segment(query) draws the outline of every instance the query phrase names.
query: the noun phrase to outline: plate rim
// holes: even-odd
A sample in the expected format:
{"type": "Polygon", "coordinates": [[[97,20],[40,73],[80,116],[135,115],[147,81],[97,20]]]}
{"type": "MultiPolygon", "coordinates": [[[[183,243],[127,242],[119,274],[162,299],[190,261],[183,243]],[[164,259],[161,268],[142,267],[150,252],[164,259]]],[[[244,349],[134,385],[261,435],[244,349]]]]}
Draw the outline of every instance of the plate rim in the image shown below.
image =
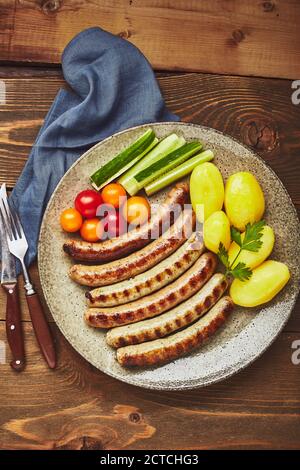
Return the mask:
{"type": "Polygon", "coordinates": [[[48,202],[44,212],[40,228],[38,240],[37,261],[40,282],[43,294],[55,324],[73,349],[90,364],[98,370],[117,380],[143,389],[168,391],[191,390],[206,387],[220,382],[229,378],[242,371],[259,359],[281,334],[293,311],[300,291],[300,285],[296,288],[294,299],[291,305],[289,313],[280,326],[276,334],[255,354],[248,360],[246,360],[239,365],[237,369],[230,369],[226,372],[219,375],[208,380],[204,383],[199,383],[199,379],[193,379],[188,382],[174,382],[174,386],[162,386],[158,384],[137,383],[137,379],[131,379],[130,375],[121,377],[111,371],[101,368],[97,365],[74,345],[63,327],[57,323],[55,316],[49,304],[49,300],[44,286],[44,282],[40,264],[41,239],[44,229],[46,216],[50,206],[62,181],[73,168],[93,150],[104,143],[108,142],[115,137],[126,133],[135,130],[158,125],[192,127],[198,128],[207,131],[212,131],[233,141],[255,156],[273,175],[279,182],[289,201],[297,222],[299,233],[300,231],[300,221],[294,204],[288,191],[278,175],[266,161],[250,147],[237,139],[226,133],[215,128],[198,124],[180,121],[162,121],[142,124],[121,130],[107,137],[94,145],[87,150],[73,163],[60,180],[53,192],[48,202]]]}

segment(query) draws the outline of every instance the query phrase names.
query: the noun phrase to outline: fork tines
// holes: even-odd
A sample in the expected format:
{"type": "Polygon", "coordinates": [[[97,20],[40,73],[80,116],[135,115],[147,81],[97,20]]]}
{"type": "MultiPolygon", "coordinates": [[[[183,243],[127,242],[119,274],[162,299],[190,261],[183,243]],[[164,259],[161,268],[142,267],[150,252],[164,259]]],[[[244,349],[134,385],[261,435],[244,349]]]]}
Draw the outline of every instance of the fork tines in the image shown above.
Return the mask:
{"type": "Polygon", "coordinates": [[[1,198],[0,211],[5,228],[8,236],[11,241],[14,239],[16,240],[25,237],[20,221],[19,217],[16,211],[8,201],[6,198],[1,198]]]}

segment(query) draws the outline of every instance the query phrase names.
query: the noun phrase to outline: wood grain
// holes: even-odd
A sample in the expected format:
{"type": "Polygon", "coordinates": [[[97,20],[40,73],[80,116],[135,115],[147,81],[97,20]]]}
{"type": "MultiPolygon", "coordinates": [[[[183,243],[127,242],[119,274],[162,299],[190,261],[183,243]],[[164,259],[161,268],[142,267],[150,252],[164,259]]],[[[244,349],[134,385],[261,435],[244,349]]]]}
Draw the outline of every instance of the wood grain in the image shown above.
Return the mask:
{"type": "MultiPolygon", "coordinates": [[[[126,385],[100,373],[79,356],[68,344],[53,325],[60,359],[58,369],[53,373],[46,368],[37,349],[30,323],[25,324],[27,350],[29,359],[26,371],[17,377],[8,364],[0,365],[2,383],[0,390],[1,411],[0,422],[1,448],[64,449],[156,449],[233,448],[237,449],[300,448],[300,399],[299,392],[300,382],[299,367],[291,363],[291,345],[297,335],[285,334],[257,361],[245,371],[227,381],[199,390],[181,392],[153,392],[126,385]],[[18,385],[12,393],[12,384],[17,380],[18,385]]],[[[0,339],[5,340],[3,321],[0,323],[0,339]]]]}
{"type": "Polygon", "coordinates": [[[291,78],[297,79],[300,75],[300,46],[299,37],[300,3],[294,0],[281,0],[250,2],[246,0],[203,0],[101,0],[94,2],[87,0],[26,0],[21,2],[14,0],[2,0],[0,7],[0,61],[18,61],[40,63],[59,63],[62,50],[72,37],[85,28],[98,25],[111,32],[127,39],[139,47],[156,69],[171,70],[200,71],[228,74],[291,78]]]}

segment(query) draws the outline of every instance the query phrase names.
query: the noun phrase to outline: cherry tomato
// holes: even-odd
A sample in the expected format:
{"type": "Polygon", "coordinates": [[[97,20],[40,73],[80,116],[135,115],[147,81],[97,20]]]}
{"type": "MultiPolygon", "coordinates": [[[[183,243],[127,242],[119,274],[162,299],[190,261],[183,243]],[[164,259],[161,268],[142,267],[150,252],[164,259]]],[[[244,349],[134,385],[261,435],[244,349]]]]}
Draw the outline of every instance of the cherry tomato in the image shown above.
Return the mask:
{"type": "Polygon", "coordinates": [[[120,213],[114,209],[109,209],[108,208],[107,213],[103,219],[102,219],[104,231],[108,236],[110,238],[116,237],[125,232],[126,230],[126,223],[124,219],[120,213]]]}
{"type": "Polygon", "coordinates": [[[82,217],[80,213],[80,212],[73,208],[68,208],[61,213],[60,218],[60,222],[61,226],[65,231],[70,232],[75,232],[79,230],[81,228],[82,224],[82,217]]]}
{"type": "Polygon", "coordinates": [[[150,206],[148,200],[143,197],[138,196],[134,196],[127,199],[122,208],[122,212],[123,216],[128,223],[136,226],[141,225],[146,222],[149,218],[150,214],[150,206]]]}
{"type": "Polygon", "coordinates": [[[91,242],[95,242],[99,241],[102,237],[103,233],[103,225],[101,221],[97,218],[93,218],[91,219],[87,219],[84,221],[80,230],[80,234],[82,238],[86,241],[91,242]]]}
{"type": "Polygon", "coordinates": [[[85,218],[90,219],[95,217],[97,212],[98,207],[102,204],[102,200],[101,195],[97,192],[90,189],[81,191],[76,197],[75,200],[75,207],[81,214],[85,218]]]}
{"type": "Polygon", "coordinates": [[[126,192],[125,190],[120,184],[116,183],[111,183],[106,186],[103,189],[101,193],[102,198],[104,202],[111,205],[116,208],[117,208],[121,205],[123,201],[122,199],[126,197],[126,192]]]}

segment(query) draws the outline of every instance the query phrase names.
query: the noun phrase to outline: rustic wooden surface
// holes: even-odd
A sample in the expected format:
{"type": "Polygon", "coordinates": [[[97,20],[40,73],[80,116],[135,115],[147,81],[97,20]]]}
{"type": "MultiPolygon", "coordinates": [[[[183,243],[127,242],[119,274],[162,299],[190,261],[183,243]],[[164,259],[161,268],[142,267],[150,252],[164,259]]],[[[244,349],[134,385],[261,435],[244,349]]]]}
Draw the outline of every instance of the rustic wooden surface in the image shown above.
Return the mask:
{"type": "MultiPolygon", "coordinates": [[[[29,355],[28,371],[14,378],[14,387],[10,365],[1,366],[1,385],[0,389],[1,411],[1,447],[13,449],[25,448],[36,449],[192,449],[273,448],[282,449],[287,448],[294,449],[299,448],[300,437],[299,414],[299,395],[300,379],[299,368],[290,364],[290,345],[300,334],[284,333],[262,358],[243,372],[227,381],[198,391],[172,392],[162,392],[148,391],[124,384],[106,376],[87,364],[71,347],[53,326],[60,358],[59,368],[54,372],[47,370],[40,358],[32,333],[30,323],[25,323],[27,351],[29,355]]],[[[0,338],[5,339],[3,325],[0,329],[0,338]]]]}
{"type": "MultiPolygon", "coordinates": [[[[59,357],[59,368],[54,372],[47,370],[41,358],[34,339],[22,288],[20,284],[28,361],[27,370],[20,375],[13,374],[8,363],[0,366],[1,374],[0,399],[0,447],[5,448],[76,448],[117,449],[236,448],[300,448],[300,382],[299,367],[291,363],[292,342],[300,338],[300,301],[284,331],[270,349],[254,364],[236,376],[224,382],[201,390],[167,393],[148,391],[126,385],[106,376],[91,366],[74,351],[53,324],[59,357]]],[[[297,208],[300,209],[299,162],[300,146],[300,108],[291,104],[291,82],[280,80],[186,73],[182,74],[159,74],[159,82],[169,107],[186,121],[205,124],[224,131],[252,146],[272,167],[284,182],[297,208]]],[[[0,78],[5,81],[7,89],[7,102],[0,115],[0,182],[6,181],[12,188],[26,160],[30,147],[54,96],[63,82],[60,70],[1,67],[0,78]]],[[[5,341],[4,317],[5,297],[0,293],[0,337],[5,341]]],[[[38,284],[37,267],[31,269],[34,281],[38,284]]]]}
{"type": "Polygon", "coordinates": [[[42,63],[59,63],[62,50],[69,40],[77,33],[85,28],[99,25],[103,28],[128,39],[142,50],[156,69],[200,71],[231,74],[293,78],[297,79],[300,75],[300,43],[299,38],[300,2],[296,0],[251,1],[247,0],[107,0],[0,0],[0,60],[42,63]]]}
{"type": "MultiPolygon", "coordinates": [[[[99,1],[95,2],[54,0],[0,0],[0,79],[6,84],[7,100],[0,108],[0,183],[5,182],[12,189],[25,163],[38,130],[57,91],[64,83],[57,63],[64,45],[78,30],[96,24],[127,37],[143,50],[156,68],[174,70],[182,69],[232,74],[224,75],[192,73],[158,73],[158,79],[168,106],[185,121],[199,123],[222,130],[250,146],[262,156],[284,182],[300,215],[300,106],[293,105],[291,99],[291,81],[271,78],[254,78],[249,75],[300,78],[299,35],[300,3],[292,0],[274,2],[165,0],[99,1]],[[34,68],[29,62],[41,65],[34,68]]],[[[20,289],[28,362],[26,370],[18,376],[9,366],[10,355],[5,338],[5,296],[0,290],[0,338],[6,346],[7,362],[0,365],[0,448],[63,449],[267,449],[300,448],[300,367],[292,364],[292,342],[300,339],[300,299],[282,334],[261,358],[241,373],[221,383],[199,390],[180,392],[154,392],[126,385],[103,374],[90,365],[75,352],[59,331],[45,306],[55,337],[60,364],[55,372],[47,369],[37,348],[20,279],[20,289]]],[[[31,267],[33,280],[40,291],[37,267],[31,267]]]]}

